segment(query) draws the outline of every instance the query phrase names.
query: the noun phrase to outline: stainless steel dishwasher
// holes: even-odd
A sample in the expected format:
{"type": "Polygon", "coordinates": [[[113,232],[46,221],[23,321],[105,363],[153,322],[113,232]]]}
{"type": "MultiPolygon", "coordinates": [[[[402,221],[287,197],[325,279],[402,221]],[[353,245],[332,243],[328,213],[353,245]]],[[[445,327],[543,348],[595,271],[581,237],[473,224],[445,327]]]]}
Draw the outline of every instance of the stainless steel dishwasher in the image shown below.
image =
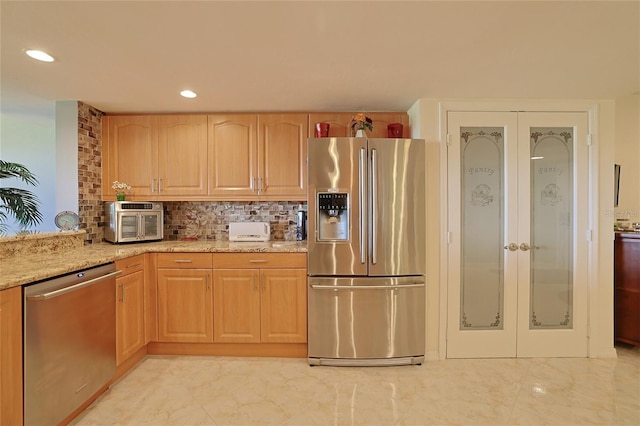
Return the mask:
{"type": "Polygon", "coordinates": [[[64,419],[105,385],[115,375],[116,367],[115,340],[115,276],[121,272],[111,263],[31,285],[24,288],[24,425],[55,425],[64,419]]]}

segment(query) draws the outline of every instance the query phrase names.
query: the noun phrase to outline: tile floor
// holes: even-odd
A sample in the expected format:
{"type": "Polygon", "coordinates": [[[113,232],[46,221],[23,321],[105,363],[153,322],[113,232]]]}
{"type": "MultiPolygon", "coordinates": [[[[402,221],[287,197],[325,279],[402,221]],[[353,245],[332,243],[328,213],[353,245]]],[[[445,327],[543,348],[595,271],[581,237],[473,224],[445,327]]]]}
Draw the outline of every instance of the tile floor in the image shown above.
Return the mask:
{"type": "Polygon", "coordinates": [[[524,425],[640,425],[640,348],[618,347],[618,359],[503,359],[430,361],[421,366],[383,367],[309,367],[303,359],[163,356],[149,356],[73,421],[75,425],[404,425],[524,425]]]}

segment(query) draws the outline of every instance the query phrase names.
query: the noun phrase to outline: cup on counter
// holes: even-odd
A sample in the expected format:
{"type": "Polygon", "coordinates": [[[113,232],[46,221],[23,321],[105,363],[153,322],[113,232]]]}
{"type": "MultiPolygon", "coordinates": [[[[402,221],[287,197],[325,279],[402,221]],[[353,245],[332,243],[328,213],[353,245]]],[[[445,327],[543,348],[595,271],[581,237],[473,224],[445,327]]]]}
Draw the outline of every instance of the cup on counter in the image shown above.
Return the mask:
{"type": "Polygon", "coordinates": [[[329,132],[330,124],[325,122],[318,122],[320,123],[315,123],[315,136],[316,138],[327,137],[329,136],[329,132]]]}
{"type": "Polygon", "coordinates": [[[392,123],[387,126],[388,139],[389,138],[402,138],[403,136],[403,125],[400,123],[392,123]]]}

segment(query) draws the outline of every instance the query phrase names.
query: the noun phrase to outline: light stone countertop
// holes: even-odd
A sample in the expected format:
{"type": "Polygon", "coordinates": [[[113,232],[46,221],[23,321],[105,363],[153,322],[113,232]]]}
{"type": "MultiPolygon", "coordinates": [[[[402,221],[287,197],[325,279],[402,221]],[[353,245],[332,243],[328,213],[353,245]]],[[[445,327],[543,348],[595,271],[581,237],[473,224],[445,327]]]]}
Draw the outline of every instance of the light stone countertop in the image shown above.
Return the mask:
{"type": "Polygon", "coordinates": [[[17,255],[0,259],[0,290],[31,283],[57,276],[140,254],[148,253],[187,252],[254,253],[258,252],[281,253],[307,253],[306,241],[300,242],[292,241],[247,242],[211,241],[161,241],[155,242],[128,244],[118,244],[102,243],[67,249],[55,252],[17,255]]]}

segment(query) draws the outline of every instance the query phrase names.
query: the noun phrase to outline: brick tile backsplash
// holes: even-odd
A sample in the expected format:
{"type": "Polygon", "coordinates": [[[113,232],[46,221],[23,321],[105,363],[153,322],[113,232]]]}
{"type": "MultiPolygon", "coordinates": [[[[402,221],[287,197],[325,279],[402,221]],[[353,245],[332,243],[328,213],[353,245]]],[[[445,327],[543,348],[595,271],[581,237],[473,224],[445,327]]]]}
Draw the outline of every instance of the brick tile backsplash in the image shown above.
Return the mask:
{"type": "Polygon", "coordinates": [[[296,239],[296,213],[299,207],[299,202],[275,201],[261,201],[237,202],[164,202],[165,240],[179,240],[183,238],[197,238],[201,240],[228,240],[228,227],[230,222],[268,222],[271,227],[271,240],[288,240],[292,241],[296,239]]]}

